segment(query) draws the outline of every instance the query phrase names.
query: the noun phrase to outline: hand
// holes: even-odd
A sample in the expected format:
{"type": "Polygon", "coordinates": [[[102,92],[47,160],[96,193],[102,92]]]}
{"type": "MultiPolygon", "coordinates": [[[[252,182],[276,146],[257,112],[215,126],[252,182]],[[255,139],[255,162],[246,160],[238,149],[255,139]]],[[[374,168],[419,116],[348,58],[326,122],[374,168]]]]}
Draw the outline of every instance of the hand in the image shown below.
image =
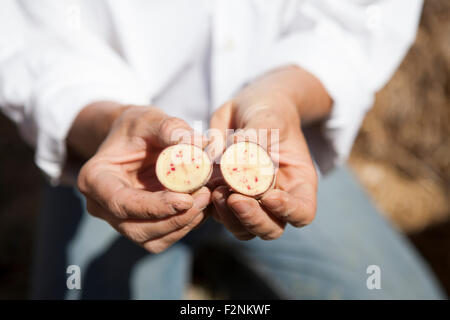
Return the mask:
{"type": "MultiPolygon", "coordinates": [[[[154,167],[158,155],[163,148],[181,141],[188,142],[204,147],[206,140],[197,138],[191,128],[182,120],[168,116],[156,108],[150,107],[128,106],[114,122],[106,138],[96,153],[81,169],[78,180],[78,187],[87,198],[87,209],[92,215],[105,220],[126,237],[139,244],[152,253],[159,253],[183,237],[205,219],[204,208],[210,203],[210,193],[206,186],[191,195],[166,191],[157,180],[154,167]]],[[[69,139],[73,141],[77,130],[87,126],[75,124],[69,139]]],[[[78,122],[96,112],[92,109],[86,111],[84,115],[79,116],[78,122]]]]}
{"type": "MultiPolygon", "coordinates": [[[[276,184],[274,189],[268,191],[258,200],[239,194],[231,192],[227,186],[220,186],[214,189],[211,197],[216,210],[213,214],[214,218],[224,224],[238,239],[247,240],[257,236],[265,240],[277,239],[283,234],[286,222],[298,228],[307,225],[314,219],[316,208],[316,197],[318,178],[301,127],[299,110],[306,107],[304,103],[300,109],[295,99],[290,98],[294,95],[285,94],[291,87],[297,100],[300,95],[293,89],[298,88],[312,87],[311,92],[320,92],[321,86],[314,82],[299,86],[304,80],[317,81],[301,70],[297,69],[290,69],[270,74],[247,87],[231,101],[225,104],[215,112],[211,120],[211,128],[219,129],[225,137],[226,129],[243,129],[234,135],[234,142],[248,139],[253,141],[255,137],[260,141],[268,141],[268,152],[274,154],[276,143],[278,148],[278,162],[279,168],[276,174],[276,184]],[[268,129],[268,137],[271,130],[279,129],[279,141],[273,141],[260,135],[257,129],[268,129]],[[302,72],[293,75],[292,72],[302,72]]],[[[314,110],[305,115],[309,121],[316,120],[321,114],[325,115],[329,112],[331,101],[328,96],[311,98],[307,101],[322,104],[325,108],[314,110]]]]}

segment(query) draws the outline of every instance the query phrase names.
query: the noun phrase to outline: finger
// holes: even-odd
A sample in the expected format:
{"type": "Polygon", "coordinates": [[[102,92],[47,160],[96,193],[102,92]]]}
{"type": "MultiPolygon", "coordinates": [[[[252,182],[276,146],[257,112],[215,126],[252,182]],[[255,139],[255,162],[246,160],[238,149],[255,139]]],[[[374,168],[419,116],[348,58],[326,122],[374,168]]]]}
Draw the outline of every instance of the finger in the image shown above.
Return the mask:
{"type": "Polygon", "coordinates": [[[279,238],[282,234],[284,230],[285,224],[284,222],[280,221],[262,209],[257,200],[238,194],[231,194],[228,198],[227,203],[238,219],[249,232],[265,240],[271,240],[279,238]]]}
{"type": "Polygon", "coordinates": [[[113,223],[119,232],[123,234],[128,238],[138,243],[143,243],[149,240],[159,238],[178,230],[182,229],[193,222],[200,214],[204,219],[205,215],[202,210],[208,205],[210,198],[210,193],[207,188],[203,188],[194,194],[193,193],[194,202],[194,206],[187,211],[167,218],[153,221],[136,220],[128,219],[130,220],[114,221],[113,223]]]}
{"type": "Polygon", "coordinates": [[[206,185],[209,189],[210,190],[215,190],[217,187],[226,185],[226,181],[224,179],[220,169],[220,165],[218,164],[213,164],[213,171],[209,180],[206,185]]]}
{"type": "Polygon", "coordinates": [[[201,211],[202,211],[210,204],[211,200],[211,194],[210,190],[206,187],[203,187],[198,190],[192,194],[192,195],[194,199],[194,207],[201,211]]]}
{"type": "Polygon", "coordinates": [[[113,208],[116,208],[116,213],[118,217],[129,219],[144,219],[146,220],[166,218],[179,213],[190,209],[193,205],[193,201],[192,196],[189,195],[166,191],[150,192],[143,190],[138,190],[130,188],[121,188],[115,195],[115,200],[112,200],[113,204],[113,208]]]}
{"type": "Polygon", "coordinates": [[[226,138],[233,127],[232,121],[233,107],[233,102],[227,102],[218,109],[214,113],[211,118],[210,123],[210,128],[208,131],[209,144],[205,150],[210,157],[214,163],[218,163],[222,154],[226,147],[226,138]]]}
{"type": "MultiPolygon", "coordinates": [[[[217,138],[221,137],[224,142],[226,137],[227,130],[233,128],[233,113],[234,107],[232,102],[228,102],[223,105],[217,110],[216,110],[211,118],[210,123],[210,128],[215,130],[221,134],[217,134],[217,138]]],[[[213,136],[216,137],[216,135],[213,136]]]]}
{"type": "Polygon", "coordinates": [[[298,115],[293,115],[289,117],[283,114],[279,113],[273,111],[273,107],[266,105],[258,105],[250,108],[240,109],[237,116],[239,120],[237,124],[239,128],[243,128],[243,130],[237,131],[234,138],[235,142],[240,141],[248,141],[256,143],[262,146],[272,155],[278,151],[280,140],[285,138],[291,134],[289,128],[286,124],[286,119],[294,118],[298,115]]]}
{"type": "Polygon", "coordinates": [[[246,141],[255,143],[259,143],[258,130],[253,128],[249,128],[245,129],[237,129],[234,133],[234,134],[228,137],[227,144],[228,145],[239,142],[246,142],[246,141]]]}
{"type": "Polygon", "coordinates": [[[167,249],[175,243],[181,239],[188,233],[199,226],[203,223],[206,217],[205,213],[202,212],[194,218],[191,222],[182,228],[171,233],[158,238],[151,239],[142,243],[142,246],[148,251],[155,254],[159,253],[167,249]]]}
{"type": "Polygon", "coordinates": [[[272,214],[283,221],[287,222],[296,227],[301,227],[310,224],[314,218],[316,210],[316,194],[315,187],[310,184],[304,183],[296,187],[289,193],[282,190],[276,189],[268,191],[260,200],[262,205],[272,214]]]}
{"type": "Polygon", "coordinates": [[[228,207],[227,203],[227,199],[230,194],[230,192],[226,186],[222,186],[215,189],[212,194],[212,200],[218,216],[218,220],[233,234],[240,240],[249,240],[255,237],[255,235],[246,230],[246,229],[233,213],[228,207]]]}
{"type": "Polygon", "coordinates": [[[166,116],[160,122],[158,127],[157,125],[157,130],[161,146],[164,147],[172,145],[179,143],[183,143],[192,144],[197,146],[203,149],[207,146],[208,140],[205,136],[199,133],[194,131],[184,120],[178,118],[166,116]]]}
{"type": "Polygon", "coordinates": [[[90,190],[89,194],[106,209],[119,219],[127,219],[131,218],[140,219],[158,219],[167,217],[189,209],[193,206],[194,200],[191,195],[178,193],[167,191],[153,192],[132,188],[128,186],[120,179],[113,174],[107,172],[94,175],[89,183],[90,190]]]}
{"type": "MultiPolygon", "coordinates": [[[[215,208],[213,204],[212,204],[208,206],[204,211],[208,217],[212,217],[213,219],[222,224],[222,221],[221,221],[216,209],[215,208]]],[[[211,198],[212,200],[212,195],[211,198]]]]}

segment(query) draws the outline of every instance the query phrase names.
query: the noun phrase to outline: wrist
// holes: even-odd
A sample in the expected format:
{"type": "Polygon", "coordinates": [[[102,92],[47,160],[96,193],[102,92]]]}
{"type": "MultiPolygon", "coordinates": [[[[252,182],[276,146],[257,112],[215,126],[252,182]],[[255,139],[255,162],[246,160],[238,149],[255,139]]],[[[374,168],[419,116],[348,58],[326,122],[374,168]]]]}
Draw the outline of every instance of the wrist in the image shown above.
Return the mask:
{"type": "Polygon", "coordinates": [[[238,127],[242,127],[247,123],[251,123],[253,118],[267,117],[274,119],[273,123],[276,123],[279,129],[295,127],[300,129],[301,119],[301,115],[295,103],[290,96],[285,94],[282,90],[277,90],[274,88],[248,88],[237,96],[233,101],[237,109],[237,118],[242,123],[237,123],[238,127]]]}
{"type": "Polygon", "coordinates": [[[74,121],[67,137],[67,145],[70,152],[83,159],[88,159],[94,154],[99,146],[104,140],[109,133],[114,123],[119,117],[129,106],[123,105],[115,102],[107,101],[99,101],[88,105],[82,109],[74,121]]]}
{"type": "Polygon", "coordinates": [[[269,99],[274,105],[278,106],[282,104],[286,106],[290,106],[294,105],[297,111],[298,118],[302,120],[302,124],[306,124],[324,119],[330,114],[333,102],[327,91],[316,77],[300,67],[296,66],[285,66],[271,71],[265,74],[244,88],[240,94],[247,100],[263,98],[264,99],[269,99]],[[278,98],[282,103],[277,102],[278,98]]]}

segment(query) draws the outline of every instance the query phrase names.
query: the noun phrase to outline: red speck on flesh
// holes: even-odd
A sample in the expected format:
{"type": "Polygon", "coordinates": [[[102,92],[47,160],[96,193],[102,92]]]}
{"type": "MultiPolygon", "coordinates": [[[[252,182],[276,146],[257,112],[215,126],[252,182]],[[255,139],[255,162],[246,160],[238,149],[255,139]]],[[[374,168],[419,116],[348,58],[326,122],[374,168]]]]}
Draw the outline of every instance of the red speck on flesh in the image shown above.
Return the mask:
{"type": "Polygon", "coordinates": [[[173,167],[170,169],[173,171],[177,170],[173,167]]]}
{"type": "Polygon", "coordinates": [[[171,172],[169,170],[166,174],[166,175],[170,175],[171,172]]]}
{"type": "Polygon", "coordinates": [[[175,165],[172,163],[169,165],[172,167],[175,165]]]}
{"type": "Polygon", "coordinates": [[[255,178],[255,182],[258,182],[258,178],[256,176],[255,178]]]}
{"type": "Polygon", "coordinates": [[[250,190],[251,190],[251,189],[250,185],[247,185],[247,189],[250,190]]]}
{"type": "Polygon", "coordinates": [[[237,168],[233,168],[233,171],[237,171],[237,168]]]}
{"type": "Polygon", "coordinates": [[[193,158],[190,160],[193,162],[196,160],[193,158]]]}
{"type": "Polygon", "coordinates": [[[187,184],[191,184],[191,181],[189,180],[187,180],[187,184]]]}
{"type": "Polygon", "coordinates": [[[196,169],[199,169],[199,166],[197,164],[196,169]]]}

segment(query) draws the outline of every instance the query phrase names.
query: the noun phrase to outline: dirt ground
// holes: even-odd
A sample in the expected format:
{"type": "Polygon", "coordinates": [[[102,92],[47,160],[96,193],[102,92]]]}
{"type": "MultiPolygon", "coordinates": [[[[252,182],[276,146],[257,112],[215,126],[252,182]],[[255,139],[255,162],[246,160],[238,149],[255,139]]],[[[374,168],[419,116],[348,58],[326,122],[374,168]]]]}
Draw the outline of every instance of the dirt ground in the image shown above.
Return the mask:
{"type": "MultiPolygon", "coordinates": [[[[450,295],[450,110],[450,0],[426,0],[421,25],[416,42],[401,66],[387,86],[378,94],[374,108],[368,113],[355,144],[349,163],[378,206],[397,227],[408,235],[414,244],[428,261],[450,295]]],[[[0,115],[0,299],[25,298],[30,280],[29,276],[36,219],[40,196],[39,187],[42,180],[40,174],[33,164],[33,152],[20,139],[13,124],[0,115]]],[[[193,287],[190,296],[207,297],[200,287],[193,287]]]]}
{"type": "Polygon", "coordinates": [[[450,294],[450,53],[450,0],[427,0],[425,4],[419,32],[415,43],[399,69],[385,88],[378,93],[375,105],[366,117],[355,144],[349,161],[363,185],[368,189],[375,202],[397,227],[408,234],[413,242],[428,260],[450,294]]]}

